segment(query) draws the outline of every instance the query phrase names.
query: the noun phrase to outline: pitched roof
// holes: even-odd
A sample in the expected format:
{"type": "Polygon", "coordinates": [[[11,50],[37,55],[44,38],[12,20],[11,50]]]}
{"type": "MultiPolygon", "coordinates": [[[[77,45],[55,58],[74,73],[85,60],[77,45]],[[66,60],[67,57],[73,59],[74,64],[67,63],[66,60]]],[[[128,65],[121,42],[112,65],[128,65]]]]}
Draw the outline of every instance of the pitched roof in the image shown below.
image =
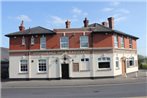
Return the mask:
{"type": "Polygon", "coordinates": [[[94,33],[99,32],[105,32],[109,33],[109,32],[118,34],[128,36],[133,38],[138,39],[138,37],[128,34],[118,30],[114,30],[110,28],[97,23],[92,23],[94,24],[91,24],[87,27],[95,27],[95,29],[93,31],[94,33]]]}
{"type": "Polygon", "coordinates": [[[55,34],[55,32],[53,31],[40,26],[35,27],[24,30],[23,32],[20,31],[12,33],[6,35],[4,35],[8,37],[16,35],[27,35],[40,34],[55,34]]]}

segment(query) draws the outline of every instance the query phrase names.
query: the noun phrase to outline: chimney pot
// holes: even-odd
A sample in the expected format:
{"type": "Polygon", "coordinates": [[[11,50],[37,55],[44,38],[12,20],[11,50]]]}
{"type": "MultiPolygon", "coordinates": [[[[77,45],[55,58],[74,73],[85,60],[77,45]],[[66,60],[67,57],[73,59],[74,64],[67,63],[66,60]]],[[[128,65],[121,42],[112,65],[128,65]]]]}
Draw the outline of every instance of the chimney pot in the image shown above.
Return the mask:
{"type": "Polygon", "coordinates": [[[106,22],[102,22],[102,25],[106,27],[108,26],[108,23],[106,22]]]}
{"type": "Polygon", "coordinates": [[[70,23],[72,23],[68,20],[64,23],[66,24],[66,28],[70,28],[70,23]]]}
{"type": "Polygon", "coordinates": [[[89,19],[88,21],[86,17],[84,21],[83,20],[84,26],[84,27],[88,27],[89,19]]]}
{"type": "Polygon", "coordinates": [[[114,17],[110,17],[108,18],[109,28],[114,29],[114,17]]]}
{"type": "Polygon", "coordinates": [[[25,30],[24,23],[24,22],[23,19],[19,27],[19,31],[23,32],[25,30]]]}

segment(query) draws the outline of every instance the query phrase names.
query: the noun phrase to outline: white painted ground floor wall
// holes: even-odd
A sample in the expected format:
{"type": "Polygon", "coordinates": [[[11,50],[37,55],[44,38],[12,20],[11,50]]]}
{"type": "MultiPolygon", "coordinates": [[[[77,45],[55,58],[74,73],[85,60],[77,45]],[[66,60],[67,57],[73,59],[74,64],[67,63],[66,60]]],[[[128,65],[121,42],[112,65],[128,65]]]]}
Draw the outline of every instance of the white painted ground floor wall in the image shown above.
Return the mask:
{"type": "MultiPolygon", "coordinates": [[[[125,57],[127,61],[127,58],[134,57],[135,62],[136,61],[138,60],[137,55],[138,54],[132,53],[127,53],[123,52],[113,53],[100,53],[102,52],[96,53],[94,52],[90,54],[70,54],[66,53],[53,55],[36,55],[24,56],[23,54],[21,55],[10,55],[9,60],[10,60],[9,69],[9,77],[13,79],[14,78],[54,78],[62,78],[62,72],[61,68],[63,63],[65,63],[69,65],[69,76],[70,78],[74,78],[99,77],[112,77],[120,75],[122,75],[122,65],[121,58],[124,57],[125,57]],[[98,67],[98,58],[104,58],[102,57],[106,57],[110,58],[110,68],[102,69],[98,67]],[[39,72],[38,69],[38,60],[40,60],[41,59],[46,59],[47,72],[39,72]],[[20,70],[20,60],[22,60],[23,59],[28,60],[28,72],[26,73],[22,73],[20,70]],[[74,72],[73,69],[73,63],[79,63],[79,70],[78,72],[74,72]],[[83,58],[88,58],[89,60],[88,62],[84,63],[80,60],[83,58]],[[119,58],[118,63],[119,67],[116,67],[116,57],[118,57],[119,58]],[[64,62],[63,56],[67,56],[67,60],[65,61],[64,62]]],[[[138,71],[138,64],[136,63],[134,63],[134,65],[128,67],[126,63],[126,73],[129,73],[138,71]]]]}

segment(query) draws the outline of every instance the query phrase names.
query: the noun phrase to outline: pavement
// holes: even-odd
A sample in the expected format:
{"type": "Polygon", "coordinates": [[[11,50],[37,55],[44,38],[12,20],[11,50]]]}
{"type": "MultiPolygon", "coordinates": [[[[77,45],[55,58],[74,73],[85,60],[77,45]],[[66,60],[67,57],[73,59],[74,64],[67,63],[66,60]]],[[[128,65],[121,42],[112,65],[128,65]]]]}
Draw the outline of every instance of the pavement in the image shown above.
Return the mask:
{"type": "Polygon", "coordinates": [[[95,85],[99,86],[103,85],[102,86],[106,85],[104,86],[115,85],[120,85],[136,83],[147,83],[147,70],[139,70],[137,74],[135,73],[127,75],[127,77],[121,77],[111,78],[95,79],[74,79],[68,80],[64,79],[58,80],[37,80],[21,81],[9,81],[1,82],[2,86],[2,88],[55,88],[60,86],[61,87],[68,87],[72,86],[76,87],[81,86],[95,86],[95,85]]]}

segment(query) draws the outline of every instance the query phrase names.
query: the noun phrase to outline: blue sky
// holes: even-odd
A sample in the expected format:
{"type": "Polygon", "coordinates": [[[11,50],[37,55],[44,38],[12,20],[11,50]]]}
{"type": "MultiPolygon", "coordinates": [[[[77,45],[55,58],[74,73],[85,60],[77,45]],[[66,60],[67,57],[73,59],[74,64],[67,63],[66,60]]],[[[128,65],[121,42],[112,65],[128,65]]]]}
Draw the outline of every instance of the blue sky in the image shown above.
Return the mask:
{"type": "Polygon", "coordinates": [[[115,1],[107,2],[109,1],[101,2],[103,1],[96,2],[98,1],[88,2],[69,2],[65,1],[59,2],[60,1],[52,2],[47,1],[31,2],[24,2],[26,1],[20,2],[19,1],[11,2],[10,1],[4,2],[3,0],[2,5],[1,16],[2,24],[1,22],[2,28],[1,32],[2,31],[1,35],[2,41],[0,44],[0,46],[7,47],[9,47],[8,38],[3,35],[17,31],[18,31],[18,27],[20,24],[21,20],[24,20],[25,27],[26,29],[30,27],[40,26],[45,27],[49,29],[58,28],[65,28],[65,22],[67,19],[71,21],[71,27],[82,27],[83,25],[83,20],[86,16],[87,17],[90,23],[100,23],[107,20],[108,17],[113,16],[115,19],[115,29],[118,30],[122,31],[126,33],[134,35],[138,37],[139,37],[138,43],[137,45],[139,54],[147,55],[146,50],[146,2],[134,2],[136,1],[129,2],[115,1]]]}

